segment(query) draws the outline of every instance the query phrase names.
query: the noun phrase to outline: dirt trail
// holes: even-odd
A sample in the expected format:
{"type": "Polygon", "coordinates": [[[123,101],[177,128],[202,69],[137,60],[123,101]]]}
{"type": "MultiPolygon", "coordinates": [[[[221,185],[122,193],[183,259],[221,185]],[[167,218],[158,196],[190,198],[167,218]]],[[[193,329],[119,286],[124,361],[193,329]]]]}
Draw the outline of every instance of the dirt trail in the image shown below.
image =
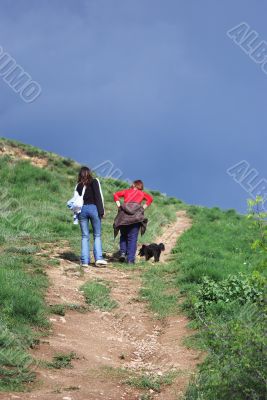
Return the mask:
{"type": "Polygon", "coordinates": [[[171,252],[174,247],[175,247],[177,240],[181,234],[191,226],[191,222],[188,218],[185,211],[180,211],[176,213],[177,217],[176,221],[165,228],[163,234],[157,238],[156,242],[158,243],[162,242],[165,246],[165,251],[161,253],[161,259],[160,257],[161,262],[165,262],[169,259],[171,258],[171,252]]]}
{"type": "MultiPolygon", "coordinates": [[[[138,298],[141,285],[140,272],[116,269],[111,266],[101,269],[91,267],[83,276],[79,276],[77,265],[61,258],[59,267],[49,267],[47,271],[52,285],[47,294],[48,304],[69,303],[85,305],[82,293],[77,289],[87,280],[99,278],[109,281],[112,288],[111,295],[119,305],[112,312],[92,311],[82,314],[76,311],[68,311],[64,317],[56,316],[51,317],[52,326],[51,335],[43,340],[38,348],[31,352],[36,359],[51,360],[55,353],[64,353],[75,352],[79,358],[73,361],[73,369],[48,369],[37,367],[38,382],[30,393],[17,393],[0,395],[0,399],[72,400],[131,400],[144,399],[177,400],[181,398],[190,377],[199,361],[200,353],[186,348],[183,344],[183,339],[193,333],[188,330],[186,317],[178,315],[159,322],[147,309],[147,305],[138,298]],[[173,370],[179,371],[173,385],[164,387],[161,392],[140,390],[122,383],[127,377],[122,368],[135,372],[151,373],[160,376],[173,370]],[[148,393],[147,397],[140,397],[143,393],[148,393]]],[[[163,262],[170,256],[170,251],[180,234],[190,227],[190,221],[184,212],[178,212],[176,222],[166,228],[164,233],[156,242],[163,241],[166,245],[163,262]]],[[[152,268],[161,268],[159,264],[152,268]]],[[[54,256],[61,256],[55,251],[54,256]]]]}

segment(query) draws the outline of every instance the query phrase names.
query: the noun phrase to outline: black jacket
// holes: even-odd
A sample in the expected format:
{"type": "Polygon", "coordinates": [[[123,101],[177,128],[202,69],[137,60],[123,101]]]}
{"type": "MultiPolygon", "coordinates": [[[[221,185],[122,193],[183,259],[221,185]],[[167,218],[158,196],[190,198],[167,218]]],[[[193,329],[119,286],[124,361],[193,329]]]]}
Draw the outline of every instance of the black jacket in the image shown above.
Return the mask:
{"type": "MultiPolygon", "coordinates": [[[[103,218],[104,212],[104,203],[101,192],[101,188],[98,180],[97,179],[93,179],[90,185],[87,186],[84,195],[83,200],[84,198],[84,205],[93,204],[95,204],[97,208],[99,216],[103,218]]],[[[82,193],[84,185],[80,182],[77,187],[77,190],[80,196],[82,193]]]]}

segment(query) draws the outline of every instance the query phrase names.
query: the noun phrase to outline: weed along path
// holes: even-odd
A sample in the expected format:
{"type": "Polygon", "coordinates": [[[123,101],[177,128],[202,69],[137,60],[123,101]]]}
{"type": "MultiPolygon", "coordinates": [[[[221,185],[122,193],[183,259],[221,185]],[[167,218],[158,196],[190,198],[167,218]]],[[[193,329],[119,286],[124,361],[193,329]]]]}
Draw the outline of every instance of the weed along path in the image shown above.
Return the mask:
{"type": "MultiPolygon", "coordinates": [[[[159,320],[148,310],[147,305],[140,297],[139,292],[142,284],[140,268],[134,270],[115,267],[111,265],[107,268],[90,268],[82,275],[76,263],[63,258],[64,249],[52,249],[50,257],[60,259],[60,265],[48,267],[47,272],[51,281],[51,285],[47,293],[47,301],[57,313],[51,316],[51,331],[49,336],[42,339],[40,345],[32,351],[33,358],[43,361],[36,367],[37,381],[28,393],[0,393],[0,399],[73,400],[138,400],[158,399],[163,400],[180,400],[190,377],[199,361],[200,353],[185,347],[183,340],[191,334],[187,326],[188,321],[182,314],[159,320]],[[100,309],[94,308],[87,309],[88,305],[83,295],[96,297],[100,294],[107,297],[100,304],[100,309]],[[83,294],[79,289],[84,283],[83,294]]],[[[167,245],[162,262],[150,268],[160,268],[168,259],[177,239],[191,224],[185,212],[179,211],[176,222],[166,228],[163,234],[156,242],[162,241],[167,245]]]]}

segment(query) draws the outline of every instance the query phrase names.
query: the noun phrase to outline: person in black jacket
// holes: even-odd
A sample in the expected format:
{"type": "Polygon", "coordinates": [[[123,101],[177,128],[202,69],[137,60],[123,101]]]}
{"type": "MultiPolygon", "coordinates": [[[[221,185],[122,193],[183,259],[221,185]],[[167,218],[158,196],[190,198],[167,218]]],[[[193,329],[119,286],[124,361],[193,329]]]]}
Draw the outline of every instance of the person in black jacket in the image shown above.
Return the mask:
{"type": "Polygon", "coordinates": [[[84,186],[86,187],[83,198],[84,202],[81,212],[79,214],[79,222],[82,234],[81,247],[81,263],[83,267],[87,267],[90,263],[90,244],[89,221],[90,221],[93,229],[94,245],[93,253],[94,251],[95,264],[98,266],[103,266],[107,265],[107,261],[103,259],[102,251],[101,228],[101,220],[104,215],[104,203],[100,183],[98,179],[94,179],[90,170],[88,167],[82,167],[78,176],[78,184],[76,189],[81,197],[84,186]]]}

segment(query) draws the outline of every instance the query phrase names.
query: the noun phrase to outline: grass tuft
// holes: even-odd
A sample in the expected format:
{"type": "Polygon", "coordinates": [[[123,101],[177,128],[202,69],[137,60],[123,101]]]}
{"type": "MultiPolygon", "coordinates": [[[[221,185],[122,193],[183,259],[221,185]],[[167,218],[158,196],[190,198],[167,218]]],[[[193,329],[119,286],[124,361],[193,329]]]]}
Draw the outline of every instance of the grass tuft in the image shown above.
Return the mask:
{"type": "Polygon", "coordinates": [[[139,389],[144,389],[148,390],[151,389],[156,392],[160,392],[162,388],[162,386],[171,385],[176,377],[177,377],[177,372],[173,371],[161,376],[157,375],[149,374],[144,374],[140,375],[132,376],[125,381],[127,385],[135,387],[139,389]]]}
{"type": "Polygon", "coordinates": [[[112,299],[110,297],[110,287],[103,281],[100,282],[96,281],[89,281],[84,284],[80,289],[83,293],[85,297],[87,303],[94,308],[96,308],[105,311],[110,311],[116,307],[117,307],[117,303],[112,299]]]}
{"type": "Polygon", "coordinates": [[[65,315],[67,310],[72,310],[77,312],[84,313],[88,311],[88,307],[78,304],[71,304],[67,303],[65,304],[58,304],[50,305],[49,310],[52,314],[63,316],[65,315]]]}
{"type": "Polygon", "coordinates": [[[77,359],[77,355],[73,352],[65,354],[66,353],[59,353],[54,356],[52,361],[43,363],[47,368],[56,369],[69,368],[73,368],[71,362],[73,359],[77,359]]]}

